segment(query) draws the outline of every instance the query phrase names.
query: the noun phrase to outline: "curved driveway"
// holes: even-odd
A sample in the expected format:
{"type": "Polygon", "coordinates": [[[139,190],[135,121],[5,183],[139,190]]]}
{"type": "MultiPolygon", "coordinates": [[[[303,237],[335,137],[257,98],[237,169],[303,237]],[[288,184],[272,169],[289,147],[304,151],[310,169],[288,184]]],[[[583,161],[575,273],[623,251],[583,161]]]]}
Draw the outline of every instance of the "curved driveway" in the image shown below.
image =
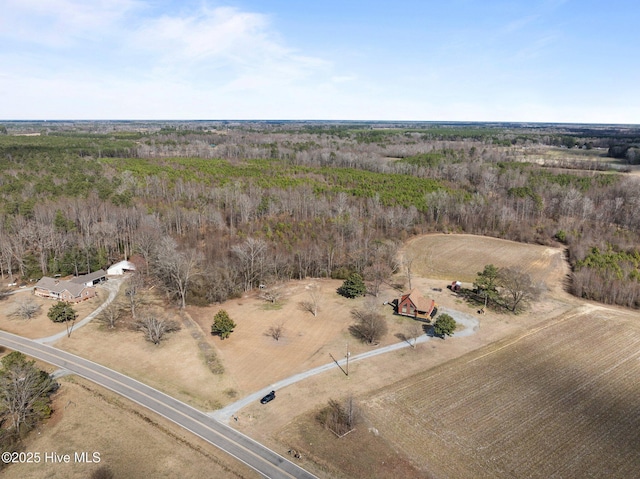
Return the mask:
{"type": "MultiPolygon", "coordinates": [[[[277,390],[306,379],[315,375],[335,368],[336,364],[341,367],[346,365],[346,358],[337,361],[325,364],[320,366],[289,377],[268,386],[218,410],[208,413],[212,417],[222,421],[227,421],[241,409],[258,400],[272,390],[277,390]]],[[[470,315],[446,308],[441,308],[440,312],[450,314],[456,322],[463,325],[464,329],[453,334],[454,337],[461,337],[468,336],[475,333],[479,327],[479,323],[478,319],[470,315]]],[[[350,357],[349,361],[353,362],[397,350],[407,347],[411,345],[409,341],[403,341],[356,355],[350,357]]],[[[425,334],[415,339],[417,343],[425,343],[433,338],[425,334]]]]}
{"type": "Polygon", "coordinates": [[[255,441],[186,404],[142,383],[110,369],[59,349],[8,333],[0,331],[0,344],[11,349],[20,351],[27,355],[72,372],[111,390],[157,413],[183,427],[226,452],[268,478],[279,479],[313,479],[315,476],[255,441]]]}

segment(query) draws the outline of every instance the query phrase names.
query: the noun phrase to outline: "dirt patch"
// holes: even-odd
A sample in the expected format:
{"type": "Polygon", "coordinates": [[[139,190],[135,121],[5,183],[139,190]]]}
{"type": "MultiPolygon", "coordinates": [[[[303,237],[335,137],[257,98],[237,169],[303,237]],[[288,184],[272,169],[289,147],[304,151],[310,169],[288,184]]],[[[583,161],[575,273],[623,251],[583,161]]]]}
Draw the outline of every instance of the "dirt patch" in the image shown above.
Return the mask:
{"type": "Polygon", "coordinates": [[[60,391],[54,397],[55,414],[27,437],[27,451],[41,453],[42,461],[38,464],[18,464],[7,467],[2,473],[2,477],[26,479],[36,478],[85,479],[97,468],[105,465],[109,467],[117,478],[152,477],[157,478],[202,478],[202,471],[207,471],[207,476],[226,479],[255,478],[260,476],[212,446],[169,422],[126,400],[79,378],[62,378],[60,391]],[[44,463],[44,452],[56,452],[61,455],[70,453],[71,463],[44,463]],[[88,452],[93,461],[93,452],[99,452],[100,463],[75,462],[75,453],[88,452]]]}

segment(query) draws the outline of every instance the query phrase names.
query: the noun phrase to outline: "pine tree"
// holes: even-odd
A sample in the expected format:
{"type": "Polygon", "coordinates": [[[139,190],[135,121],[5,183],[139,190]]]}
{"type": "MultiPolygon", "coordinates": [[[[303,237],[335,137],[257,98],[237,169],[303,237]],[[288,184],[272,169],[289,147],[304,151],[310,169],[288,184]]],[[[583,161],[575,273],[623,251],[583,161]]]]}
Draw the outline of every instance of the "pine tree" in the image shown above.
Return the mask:
{"type": "Polygon", "coordinates": [[[352,273],[343,283],[341,287],[338,288],[337,292],[341,295],[348,298],[354,298],[360,296],[364,296],[366,293],[366,286],[363,279],[361,275],[357,273],[352,273]]]}
{"type": "Polygon", "coordinates": [[[62,322],[73,321],[77,318],[77,314],[71,305],[61,301],[59,301],[51,307],[46,315],[54,322],[62,322]]]}
{"type": "Polygon", "coordinates": [[[437,320],[435,322],[433,327],[435,335],[445,339],[445,336],[451,336],[457,327],[456,321],[449,315],[445,313],[438,316],[437,320]]]}
{"type": "Polygon", "coordinates": [[[214,317],[214,321],[212,325],[211,331],[212,335],[219,335],[223,339],[228,338],[229,336],[236,326],[236,323],[229,317],[228,313],[224,310],[220,310],[214,317]]]}

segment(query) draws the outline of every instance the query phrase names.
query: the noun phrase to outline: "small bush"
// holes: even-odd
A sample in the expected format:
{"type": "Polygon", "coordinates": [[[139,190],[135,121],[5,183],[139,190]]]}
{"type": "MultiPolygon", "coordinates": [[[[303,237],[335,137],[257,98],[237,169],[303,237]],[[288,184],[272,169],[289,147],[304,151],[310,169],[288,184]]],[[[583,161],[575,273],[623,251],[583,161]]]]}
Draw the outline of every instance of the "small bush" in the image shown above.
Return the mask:
{"type": "Polygon", "coordinates": [[[333,399],[330,399],[327,406],[320,411],[316,417],[319,423],[339,437],[346,434],[354,429],[358,418],[357,408],[355,406],[353,398],[349,397],[343,404],[333,399]]]}

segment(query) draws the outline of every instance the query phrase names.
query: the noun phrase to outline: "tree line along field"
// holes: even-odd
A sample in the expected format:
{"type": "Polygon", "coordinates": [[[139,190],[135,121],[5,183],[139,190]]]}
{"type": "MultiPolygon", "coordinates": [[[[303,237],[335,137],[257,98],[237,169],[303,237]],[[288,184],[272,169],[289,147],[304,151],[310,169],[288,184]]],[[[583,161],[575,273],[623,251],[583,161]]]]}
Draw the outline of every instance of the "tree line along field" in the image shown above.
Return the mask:
{"type": "MultiPolygon", "coordinates": [[[[640,134],[635,130],[606,127],[448,124],[232,123],[227,122],[155,123],[80,122],[28,123],[9,124],[0,140],[0,274],[7,282],[24,281],[46,275],[84,273],[138,253],[171,297],[181,302],[203,305],[233,297],[260,284],[309,277],[345,278],[350,272],[362,273],[369,282],[391,274],[399,268],[393,259],[400,242],[416,234],[431,232],[461,232],[543,244],[565,244],[573,268],[571,289],[576,296],[633,307],[639,306],[638,264],[627,261],[636,254],[640,227],[638,178],[611,171],[584,170],[584,160],[554,168],[523,161],[523,149],[582,148],[604,155],[615,146],[634,149],[640,134]],[[163,273],[162,260],[178,253],[194,260],[196,275],[178,287],[163,273]],[[595,251],[612,252],[608,261],[583,261],[595,251]],[[175,240],[170,244],[160,240],[169,237],[175,240]],[[16,136],[36,132],[39,136],[16,136]]],[[[608,161],[631,162],[627,157],[608,161]]]]}
{"type": "Polygon", "coordinates": [[[527,333],[493,344],[426,372],[392,385],[364,401],[365,414],[369,422],[398,450],[404,451],[416,466],[436,477],[634,477],[640,469],[640,412],[636,406],[640,388],[637,379],[640,372],[640,327],[631,313],[587,305],[554,319],[527,333]]]}

